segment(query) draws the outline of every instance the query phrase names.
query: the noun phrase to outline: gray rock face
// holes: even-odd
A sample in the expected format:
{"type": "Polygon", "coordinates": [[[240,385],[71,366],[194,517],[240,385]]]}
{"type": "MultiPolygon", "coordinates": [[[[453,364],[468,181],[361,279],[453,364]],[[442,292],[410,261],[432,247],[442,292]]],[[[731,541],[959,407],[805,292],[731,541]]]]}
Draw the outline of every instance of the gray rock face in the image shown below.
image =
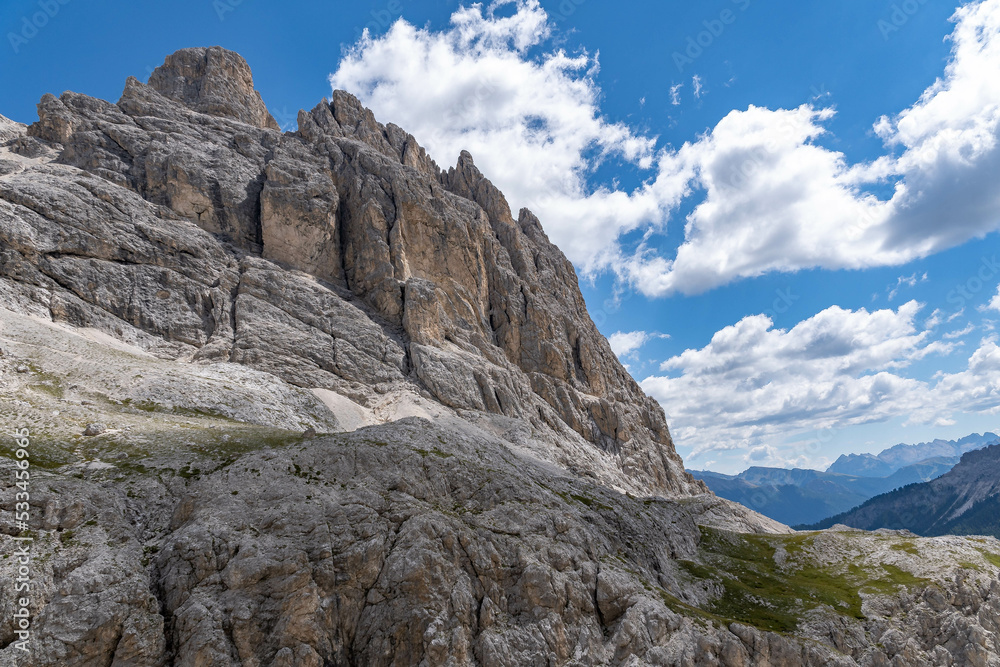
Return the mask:
{"type": "Polygon", "coordinates": [[[393,125],[383,126],[350,95],[340,92],[301,117],[298,133],[280,134],[253,88],[249,68],[237,54],[215,48],[183,50],[169,57],[145,85],[130,78],[118,105],[71,93],[44,97],[26,139],[55,159],[51,164],[20,163],[21,170],[0,183],[0,237],[10,248],[0,270],[11,292],[31,292],[20,308],[48,310],[57,319],[125,335],[121,322],[159,339],[160,353],[188,354],[199,360],[232,360],[274,373],[293,384],[328,388],[357,397],[408,382],[453,409],[479,411],[519,419],[562,440],[588,441],[620,478],[616,486],[671,495],[705,492],[703,484],[688,476],[675,453],[662,410],[628,375],[588,316],[572,265],[547,239],[537,219],[524,209],[515,222],[503,196],[476,168],[467,152],[449,172],[441,172],[412,137],[393,125]]]}
{"type": "Polygon", "coordinates": [[[26,126],[15,122],[1,115],[0,116],[0,143],[9,141],[24,134],[26,130],[26,126]]]}
{"type": "Polygon", "coordinates": [[[147,83],[162,95],[177,101],[192,109],[209,115],[229,117],[260,128],[280,129],[268,111],[260,95],[254,88],[251,71],[245,60],[233,52],[217,47],[184,49],[167,57],[163,66],[156,68],[147,83]]]}
{"type": "Polygon", "coordinates": [[[83,431],[83,435],[88,436],[94,436],[99,435],[105,432],[107,428],[104,424],[98,423],[92,423],[87,425],[86,429],[83,431]]]}

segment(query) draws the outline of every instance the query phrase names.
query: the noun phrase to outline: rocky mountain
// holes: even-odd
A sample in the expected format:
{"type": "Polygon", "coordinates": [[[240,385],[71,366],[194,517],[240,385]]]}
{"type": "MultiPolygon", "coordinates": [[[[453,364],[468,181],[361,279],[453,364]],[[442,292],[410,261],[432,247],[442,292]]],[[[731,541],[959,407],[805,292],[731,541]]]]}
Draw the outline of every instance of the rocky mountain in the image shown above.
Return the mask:
{"type": "MultiPolygon", "coordinates": [[[[346,92],[300,114],[297,132],[279,132],[240,56],[216,47],[175,52],[144,84],[130,78],[117,104],[71,93],[43,98],[34,124],[0,123],[0,410],[5,431],[23,436],[0,443],[0,580],[16,581],[25,543],[30,551],[29,639],[0,623],[0,666],[303,665],[784,665],[997,664],[1000,660],[1000,541],[954,537],[918,540],[907,534],[835,530],[803,534],[712,494],[682,469],[660,407],[640,391],[590,320],[571,267],[528,210],[513,216],[502,195],[463,153],[447,172],[439,169],[413,137],[394,125],[382,125],[346,92]],[[31,479],[14,477],[27,460],[31,479]]],[[[0,607],[6,620],[25,607],[13,586],[1,586],[0,607]]]]}
{"type": "Polygon", "coordinates": [[[967,452],[982,448],[1000,441],[1000,436],[991,432],[980,434],[971,434],[960,439],[951,441],[939,440],[916,444],[900,444],[884,450],[876,455],[866,453],[842,455],[828,468],[826,472],[850,475],[872,477],[887,477],[904,467],[937,458],[957,459],[967,452]]]}
{"type": "Polygon", "coordinates": [[[525,423],[554,436],[538,451],[624,489],[652,488],[669,495],[704,491],[685,472],[673,449],[661,408],[640,391],[589,318],[571,266],[527,209],[514,220],[502,194],[477,170],[467,152],[446,172],[441,172],[412,137],[396,126],[382,126],[352,97],[342,92],[300,117],[300,131],[282,136],[253,86],[249,66],[236,55],[216,48],[186,50],[170,56],[145,85],[130,77],[117,105],[71,93],[41,99],[38,120],[6,150],[0,189],[0,239],[4,244],[0,280],[9,308],[70,324],[101,329],[162,356],[238,363],[273,374],[292,384],[336,391],[364,405],[397,386],[420,391],[456,410],[475,410],[525,423]]]}
{"type": "Polygon", "coordinates": [[[886,477],[855,476],[804,469],[786,469],[762,467],[752,467],[737,475],[727,475],[705,471],[690,471],[695,478],[704,481],[712,492],[722,497],[739,503],[778,521],[790,525],[811,524],[851,509],[871,498],[910,484],[932,480],[948,472],[958,462],[958,458],[935,457],[900,468],[886,477]]]}
{"type": "Polygon", "coordinates": [[[824,528],[834,524],[840,524],[872,530],[879,528],[905,529],[921,535],[970,534],[1000,536],[1000,469],[1000,445],[994,445],[984,449],[967,452],[950,472],[930,482],[913,484],[874,498],[856,508],[816,524],[816,528],[824,528]]]}

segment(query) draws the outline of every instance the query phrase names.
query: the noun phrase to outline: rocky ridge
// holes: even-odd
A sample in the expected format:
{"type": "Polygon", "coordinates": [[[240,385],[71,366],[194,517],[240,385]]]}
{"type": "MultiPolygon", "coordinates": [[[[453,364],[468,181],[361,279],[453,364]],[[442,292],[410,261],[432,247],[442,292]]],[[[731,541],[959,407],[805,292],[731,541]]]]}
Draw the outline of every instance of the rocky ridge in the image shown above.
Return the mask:
{"type": "MultiPolygon", "coordinates": [[[[641,393],[588,317],[572,268],[527,210],[514,217],[502,195],[464,153],[446,173],[399,127],[381,125],[352,96],[341,92],[299,117],[298,132],[279,133],[239,55],[216,48],[178,51],[143,84],[130,78],[117,105],[72,93],[44,97],[31,127],[0,121],[0,402],[5,426],[30,430],[34,639],[28,656],[17,650],[10,625],[0,624],[0,665],[801,665],[1000,665],[1000,541],[837,530],[801,534],[717,497],[684,473],[659,406],[641,393]]],[[[0,554],[15,552],[14,446],[4,441],[0,461],[0,554]]],[[[9,619],[17,603],[10,587],[1,587],[0,610],[9,619]]],[[[16,559],[3,557],[0,579],[14,579],[16,559]]]]}

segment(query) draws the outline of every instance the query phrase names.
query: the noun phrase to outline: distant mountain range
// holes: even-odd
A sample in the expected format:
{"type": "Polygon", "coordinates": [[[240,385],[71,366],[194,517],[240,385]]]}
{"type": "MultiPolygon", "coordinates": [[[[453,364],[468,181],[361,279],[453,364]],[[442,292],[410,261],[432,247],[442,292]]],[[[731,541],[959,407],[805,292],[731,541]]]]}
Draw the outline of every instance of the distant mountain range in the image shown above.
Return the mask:
{"type": "Polygon", "coordinates": [[[1000,437],[993,433],[989,432],[982,434],[973,434],[954,441],[937,440],[916,444],[900,444],[884,450],[876,456],[868,453],[842,455],[828,468],[826,472],[869,477],[887,477],[903,467],[938,457],[959,459],[965,453],[979,449],[996,442],[1000,437]]]}
{"type": "Polygon", "coordinates": [[[924,536],[951,534],[967,535],[976,534],[1000,536],[1000,444],[964,454],[959,462],[951,471],[929,482],[913,484],[873,498],[856,508],[812,525],[800,527],[804,529],[825,529],[837,523],[869,530],[881,528],[907,529],[924,536]]]}
{"type": "Polygon", "coordinates": [[[789,525],[814,524],[857,507],[872,498],[905,486],[932,480],[950,471],[965,453],[998,442],[1000,435],[989,432],[982,434],[973,434],[954,441],[939,440],[911,445],[899,444],[876,455],[867,454],[842,456],[824,472],[814,470],[753,467],[737,475],[728,475],[705,471],[690,471],[697,478],[703,480],[716,495],[742,504],[769,517],[789,525]]]}

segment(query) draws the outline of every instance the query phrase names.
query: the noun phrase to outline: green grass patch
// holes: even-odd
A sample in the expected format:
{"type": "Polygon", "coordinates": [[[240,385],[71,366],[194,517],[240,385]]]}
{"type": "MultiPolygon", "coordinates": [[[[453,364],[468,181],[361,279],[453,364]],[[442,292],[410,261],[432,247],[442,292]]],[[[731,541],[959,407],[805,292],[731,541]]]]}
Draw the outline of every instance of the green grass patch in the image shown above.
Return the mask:
{"type": "Polygon", "coordinates": [[[297,463],[293,463],[288,469],[291,474],[305,480],[307,484],[312,482],[321,483],[324,481],[313,468],[309,467],[308,470],[304,469],[297,463]]]}
{"type": "Polygon", "coordinates": [[[216,420],[221,420],[233,423],[243,423],[235,420],[230,416],[218,410],[207,408],[189,408],[177,406],[172,406],[170,412],[176,415],[188,417],[205,418],[216,420]]]}
{"type": "Polygon", "coordinates": [[[613,508],[589,497],[575,494],[571,494],[570,498],[590,508],[595,508],[605,510],[612,510],[613,508]]]}
{"type": "Polygon", "coordinates": [[[889,549],[905,552],[914,555],[919,556],[920,554],[919,550],[913,542],[908,540],[891,545],[889,549]]]}
{"type": "Polygon", "coordinates": [[[985,550],[986,549],[976,548],[988,562],[994,566],[1000,568],[1000,554],[999,554],[985,550]]]}
{"type": "Polygon", "coordinates": [[[803,612],[820,605],[827,605],[839,613],[861,619],[861,599],[854,582],[827,569],[809,566],[779,570],[774,557],[776,552],[773,540],[762,536],[725,534],[719,531],[703,529],[703,549],[720,574],[718,578],[724,589],[723,595],[711,603],[710,612],[770,631],[791,632],[797,629],[803,612]]]}
{"type": "Polygon", "coordinates": [[[602,503],[590,497],[578,494],[573,494],[566,492],[552,491],[567,503],[576,502],[585,506],[590,509],[596,509],[609,511],[613,509],[612,507],[602,503]]]}
{"type": "MultiPolygon", "coordinates": [[[[47,470],[51,470],[59,468],[75,461],[74,455],[55,442],[34,435],[30,438],[31,443],[28,448],[30,455],[29,459],[31,467],[47,470]]],[[[0,456],[15,460],[17,447],[11,445],[12,441],[0,442],[0,456]]]]}
{"type": "Polygon", "coordinates": [[[731,619],[727,619],[684,602],[662,589],[659,589],[659,596],[667,608],[676,613],[690,618],[700,625],[707,626],[707,622],[711,621],[716,623],[722,627],[726,627],[731,621],[731,619]]]}
{"type": "Polygon", "coordinates": [[[150,474],[150,469],[141,464],[125,460],[115,462],[116,467],[123,471],[131,472],[144,476],[150,474]]]}
{"type": "Polygon", "coordinates": [[[897,593],[900,587],[922,587],[932,583],[927,579],[920,578],[892,564],[881,564],[882,573],[871,573],[858,566],[852,566],[851,571],[861,578],[867,578],[859,590],[870,593],[876,593],[886,595],[891,595],[897,593]]]}
{"type": "Polygon", "coordinates": [[[27,364],[31,374],[33,376],[33,380],[28,386],[33,389],[42,392],[59,399],[64,398],[65,392],[61,378],[54,374],[43,371],[41,367],[32,362],[27,364]]]}
{"type": "Polygon", "coordinates": [[[711,569],[693,561],[687,560],[679,560],[678,563],[687,573],[696,579],[706,580],[707,579],[714,579],[718,576],[715,570],[711,569]]]}
{"type": "Polygon", "coordinates": [[[439,458],[445,459],[453,457],[453,454],[442,451],[439,447],[435,447],[431,450],[426,450],[418,448],[411,448],[423,458],[426,458],[433,455],[439,458]]]}
{"type": "Polygon", "coordinates": [[[189,463],[176,472],[178,476],[186,480],[199,479],[201,474],[201,470],[197,468],[192,468],[189,463]]]}
{"type": "Polygon", "coordinates": [[[64,398],[65,392],[64,388],[58,383],[42,382],[40,383],[33,383],[28,386],[32,389],[47,394],[57,399],[61,399],[64,398]]]}
{"type": "Polygon", "coordinates": [[[159,551],[159,547],[153,545],[151,546],[145,546],[143,550],[143,554],[141,562],[144,567],[148,566],[152,560],[153,556],[159,551]]]}
{"type": "Polygon", "coordinates": [[[812,545],[815,535],[807,533],[801,533],[785,537],[782,541],[785,551],[790,555],[795,555],[803,552],[806,547],[812,545]]]}
{"type": "Polygon", "coordinates": [[[123,407],[130,408],[145,412],[167,412],[166,408],[160,404],[150,400],[142,400],[136,401],[130,398],[125,398],[120,403],[123,407]]]}
{"type": "Polygon", "coordinates": [[[748,624],[764,630],[789,633],[796,631],[804,614],[813,608],[826,607],[847,618],[863,620],[861,592],[893,595],[902,587],[926,586],[929,582],[893,565],[882,565],[880,569],[866,569],[858,565],[832,566],[816,564],[806,550],[816,536],[812,534],[780,535],[743,535],[703,527],[698,559],[677,561],[683,571],[693,579],[711,581],[721,587],[723,593],[700,610],[712,616],[748,624]],[[776,555],[781,547],[787,556],[780,565],[776,555]]]}

